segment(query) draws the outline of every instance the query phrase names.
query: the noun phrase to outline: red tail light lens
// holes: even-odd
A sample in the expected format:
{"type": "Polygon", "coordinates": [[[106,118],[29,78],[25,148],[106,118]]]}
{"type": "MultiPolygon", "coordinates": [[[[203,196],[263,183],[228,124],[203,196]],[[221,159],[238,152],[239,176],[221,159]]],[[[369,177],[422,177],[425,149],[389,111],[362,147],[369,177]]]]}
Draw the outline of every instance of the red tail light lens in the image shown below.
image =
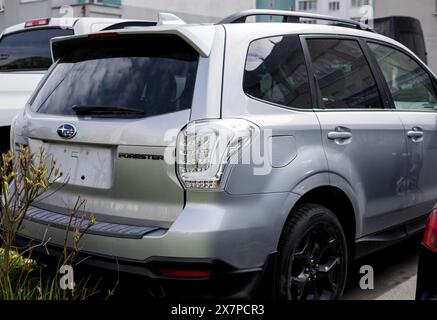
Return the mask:
{"type": "Polygon", "coordinates": [[[50,22],[50,18],[43,18],[45,19],[40,19],[29,21],[28,20],[25,24],[25,28],[33,27],[42,26],[48,25],[50,22]]]}
{"type": "Polygon", "coordinates": [[[435,252],[437,252],[437,209],[434,209],[431,213],[428,219],[423,239],[423,245],[429,249],[435,252]]]}
{"type": "Polygon", "coordinates": [[[192,278],[190,279],[199,278],[207,278],[211,276],[211,271],[207,270],[191,270],[171,269],[159,269],[158,271],[162,276],[176,278],[192,278]]]}

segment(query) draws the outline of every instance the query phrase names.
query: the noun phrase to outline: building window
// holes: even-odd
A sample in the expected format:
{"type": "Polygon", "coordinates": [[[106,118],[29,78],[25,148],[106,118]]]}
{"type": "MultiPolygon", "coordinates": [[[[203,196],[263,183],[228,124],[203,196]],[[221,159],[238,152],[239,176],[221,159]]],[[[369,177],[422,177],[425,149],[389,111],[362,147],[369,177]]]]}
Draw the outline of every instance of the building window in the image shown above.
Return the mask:
{"type": "Polygon", "coordinates": [[[369,5],[370,4],[370,0],[351,0],[351,3],[352,7],[360,7],[365,5],[369,5]]]}
{"type": "Polygon", "coordinates": [[[338,1],[332,1],[334,2],[329,2],[329,10],[332,11],[339,11],[340,9],[340,2],[338,1]]]}
{"type": "Polygon", "coordinates": [[[317,10],[317,0],[309,0],[305,1],[299,1],[299,6],[298,4],[299,11],[316,10],[317,10]]]}

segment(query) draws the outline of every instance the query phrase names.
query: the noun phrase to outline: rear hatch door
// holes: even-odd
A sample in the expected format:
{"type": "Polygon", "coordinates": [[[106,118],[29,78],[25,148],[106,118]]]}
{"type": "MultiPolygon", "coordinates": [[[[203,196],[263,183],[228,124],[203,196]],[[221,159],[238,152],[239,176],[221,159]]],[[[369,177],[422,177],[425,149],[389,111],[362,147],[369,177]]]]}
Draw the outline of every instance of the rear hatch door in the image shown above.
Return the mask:
{"type": "Polygon", "coordinates": [[[41,208],[59,213],[69,213],[79,197],[86,200],[86,211],[95,214],[98,220],[123,224],[148,225],[167,227],[174,221],[184,206],[184,192],[177,178],[174,161],[175,138],[180,129],[189,121],[199,59],[199,53],[183,39],[175,35],[161,34],[128,35],[106,34],[107,35],[79,39],[80,43],[66,43],[59,60],[39,92],[34,97],[28,110],[29,119],[24,133],[33,152],[42,146],[48,155],[57,161],[62,173],[59,190],[50,197],[36,204],[41,208]]]}

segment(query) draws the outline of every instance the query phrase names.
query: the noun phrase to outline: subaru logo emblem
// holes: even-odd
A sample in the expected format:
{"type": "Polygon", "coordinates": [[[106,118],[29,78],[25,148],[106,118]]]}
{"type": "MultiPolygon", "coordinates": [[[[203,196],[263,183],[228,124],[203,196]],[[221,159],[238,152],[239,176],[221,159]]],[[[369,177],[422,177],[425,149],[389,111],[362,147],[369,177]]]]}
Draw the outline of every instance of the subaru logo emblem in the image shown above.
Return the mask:
{"type": "Polygon", "coordinates": [[[73,125],[69,124],[63,124],[58,128],[57,132],[59,136],[65,139],[71,139],[76,135],[77,131],[75,127],[73,125]]]}

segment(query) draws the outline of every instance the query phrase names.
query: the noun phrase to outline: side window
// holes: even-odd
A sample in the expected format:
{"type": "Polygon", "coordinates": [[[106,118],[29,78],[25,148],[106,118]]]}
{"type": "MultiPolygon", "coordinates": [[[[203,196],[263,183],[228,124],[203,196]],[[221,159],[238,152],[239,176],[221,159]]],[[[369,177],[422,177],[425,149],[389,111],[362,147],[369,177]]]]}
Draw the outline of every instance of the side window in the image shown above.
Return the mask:
{"type": "Polygon", "coordinates": [[[418,109],[422,109],[430,110],[437,109],[437,95],[430,76],[420,65],[409,56],[400,51],[388,46],[372,43],[368,44],[375,57],[387,83],[393,97],[396,109],[413,110],[418,109]]]}
{"type": "Polygon", "coordinates": [[[282,36],[260,39],[252,42],[249,47],[244,76],[243,86],[244,92],[250,96],[263,100],[292,108],[311,109],[312,105],[310,89],[307,71],[303,52],[299,37],[294,35],[292,36],[282,36]]]}
{"type": "Polygon", "coordinates": [[[368,63],[358,42],[354,40],[328,39],[308,39],[307,41],[311,59],[315,74],[320,90],[320,94],[326,109],[360,109],[383,108],[382,100],[374,78],[368,63]]]}

